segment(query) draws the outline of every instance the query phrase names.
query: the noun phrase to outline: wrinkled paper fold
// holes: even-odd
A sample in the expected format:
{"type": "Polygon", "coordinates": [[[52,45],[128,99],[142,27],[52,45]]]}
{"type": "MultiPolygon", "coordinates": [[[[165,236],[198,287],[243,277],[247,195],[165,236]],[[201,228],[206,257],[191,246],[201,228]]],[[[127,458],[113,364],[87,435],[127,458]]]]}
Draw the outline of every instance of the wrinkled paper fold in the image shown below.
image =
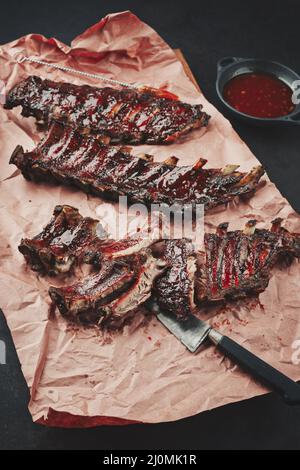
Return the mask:
{"type": "MultiPolygon", "coordinates": [[[[120,333],[104,334],[94,329],[71,328],[59,314],[49,319],[48,285],[58,280],[39,277],[27,268],[17,247],[22,237],[35,235],[49,219],[56,204],[70,204],[78,208],[83,215],[97,217],[101,200],[74,189],[27,182],[8,160],[17,143],[29,151],[41,137],[35,127],[34,120],[22,118],[19,108],[9,111],[0,108],[0,304],[8,323],[31,395],[30,410],[34,421],[46,419],[50,410],[56,417],[56,424],[61,424],[57,416],[72,416],[68,422],[81,426],[132,421],[155,423],[180,419],[216,407],[264,393],[265,389],[211,347],[206,347],[193,356],[154,318],[147,318],[141,313],[120,333]]],[[[154,31],[129,11],[108,16],[73,40],[70,47],[53,38],[49,39],[37,34],[31,34],[0,47],[0,78],[8,88],[30,74],[52,79],[102,86],[101,82],[26,62],[18,65],[17,60],[21,55],[36,56],[44,60],[128,82],[145,84],[155,87],[166,87],[184,101],[203,104],[205,110],[212,116],[207,132],[195,131],[178,143],[167,146],[139,146],[133,150],[138,153],[146,149],[160,161],[171,155],[179,156],[181,163],[195,162],[200,156],[208,160],[207,166],[218,167],[237,162],[243,172],[258,164],[257,160],[231,127],[230,123],[206,100],[186,75],[182,65],[172,50],[154,31]]],[[[213,318],[221,330],[294,379],[300,379],[300,366],[292,363],[293,342],[300,337],[300,265],[296,261],[287,269],[274,269],[268,288],[260,297],[260,305],[233,305],[213,318]]],[[[300,219],[273,184],[265,177],[265,183],[248,202],[232,203],[206,216],[206,228],[211,231],[220,222],[229,221],[232,229],[241,228],[249,218],[257,218],[259,227],[268,227],[274,217],[283,217],[286,229],[300,232],[300,219]]],[[[201,314],[204,319],[207,314],[204,310],[201,314]]]]}

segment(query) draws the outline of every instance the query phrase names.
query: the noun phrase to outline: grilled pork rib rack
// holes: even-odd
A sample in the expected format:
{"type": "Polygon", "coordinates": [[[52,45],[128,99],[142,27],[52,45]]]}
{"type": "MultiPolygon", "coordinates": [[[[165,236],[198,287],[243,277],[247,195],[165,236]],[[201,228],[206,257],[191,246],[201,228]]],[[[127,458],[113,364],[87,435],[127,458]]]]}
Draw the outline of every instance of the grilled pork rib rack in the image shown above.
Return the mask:
{"type": "Polygon", "coordinates": [[[282,219],[278,218],[273,221],[270,230],[264,229],[257,229],[255,220],[248,221],[243,231],[227,231],[228,223],[220,224],[215,233],[206,233],[204,238],[205,246],[205,252],[199,254],[198,265],[196,295],[198,303],[206,301],[213,302],[229,298],[234,299],[260,293],[265,290],[269,282],[271,269],[278,261],[284,261],[286,265],[291,262],[293,258],[300,258],[300,234],[292,233],[281,227],[282,219]]]}
{"type": "Polygon", "coordinates": [[[81,86],[65,83],[56,82],[35,76],[31,76],[17,84],[8,94],[4,108],[11,109],[17,106],[22,106],[22,115],[26,117],[31,116],[35,117],[39,123],[49,124],[53,120],[64,123],[76,128],[85,134],[92,133],[104,137],[105,142],[140,144],[169,144],[193,129],[208,125],[209,116],[202,111],[202,105],[190,105],[173,98],[174,95],[151,89],[145,89],[140,92],[132,90],[120,90],[107,87],[103,88],[95,88],[87,85],[81,86]]]}
{"type": "Polygon", "coordinates": [[[42,274],[54,275],[71,273],[75,265],[86,263],[93,265],[98,271],[87,276],[70,286],[62,287],[50,287],[49,294],[53,302],[58,308],[62,315],[73,321],[84,323],[94,323],[108,327],[119,327],[136,312],[137,308],[150,297],[153,283],[157,277],[161,275],[166,265],[164,260],[153,256],[150,247],[154,242],[150,239],[139,237],[116,241],[108,238],[99,220],[81,216],[77,209],[70,206],[55,206],[52,218],[40,233],[32,239],[22,239],[18,249],[24,256],[31,269],[42,274]]]}
{"type": "Polygon", "coordinates": [[[22,240],[19,248],[32,269],[54,274],[70,271],[73,264],[83,262],[92,263],[97,271],[69,286],[61,287],[51,287],[49,291],[52,300],[65,317],[84,323],[95,323],[111,327],[120,327],[153,293],[162,309],[170,311],[184,321],[192,310],[207,303],[259,294],[267,287],[273,266],[280,260],[287,264],[295,258],[300,258],[300,234],[292,233],[281,227],[281,219],[274,220],[270,229],[257,229],[255,220],[248,221],[244,230],[227,231],[228,224],[220,224],[215,233],[206,233],[204,239],[204,251],[195,253],[192,243],[188,239],[155,241],[149,239],[133,238],[117,241],[99,237],[94,229],[84,236],[71,236],[80,233],[82,226],[95,227],[100,226],[98,221],[80,216],[77,210],[69,206],[59,206],[55,208],[53,218],[41,233],[35,238],[22,240]]]}
{"type": "Polygon", "coordinates": [[[31,239],[26,238],[21,240],[19,250],[24,256],[31,269],[43,274],[55,275],[61,273],[69,273],[76,264],[83,262],[99,265],[101,260],[100,247],[104,242],[107,237],[104,230],[99,221],[88,217],[81,216],[78,210],[70,206],[55,206],[52,219],[38,235],[31,239]]]}
{"type": "Polygon", "coordinates": [[[25,152],[21,146],[17,146],[11,157],[10,162],[16,165],[22,172],[25,178],[36,181],[52,181],[67,184],[74,184],[84,190],[98,195],[115,199],[120,195],[127,195],[131,202],[142,202],[148,204],[175,204],[181,207],[185,204],[203,204],[206,210],[233,200],[237,196],[250,195],[254,192],[264,171],[260,165],[248,173],[237,172],[238,165],[228,165],[221,169],[204,169],[206,160],[202,159],[192,166],[176,166],[177,160],[174,156],[164,162],[158,163],[153,162],[153,157],[145,154],[139,157],[131,155],[129,148],[108,147],[92,136],[82,136],[76,131],[55,123],[42,142],[32,152],[25,152]]]}
{"type": "Polygon", "coordinates": [[[83,263],[91,264],[96,267],[100,266],[104,258],[109,258],[113,260],[127,256],[131,256],[150,246],[153,242],[152,240],[140,237],[133,237],[118,241],[107,238],[107,234],[104,229],[99,220],[88,217],[83,217],[76,208],[67,205],[59,206],[54,207],[53,215],[50,221],[37,236],[31,239],[28,238],[22,239],[18,249],[24,256],[31,269],[42,274],[53,275],[71,273],[74,267],[83,263]]]}
{"type": "Polygon", "coordinates": [[[127,256],[124,260],[114,261],[110,259],[104,259],[99,272],[91,275],[73,285],[59,288],[50,286],[49,295],[63,316],[80,323],[95,323],[100,326],[114,328],[119,327],[137,311],[138,307],[144,304],[151,295],[153,282],[161,274],[166,264],[160,259],[154,258],[149,250],[143,250],[135,255],[127,256]]]}

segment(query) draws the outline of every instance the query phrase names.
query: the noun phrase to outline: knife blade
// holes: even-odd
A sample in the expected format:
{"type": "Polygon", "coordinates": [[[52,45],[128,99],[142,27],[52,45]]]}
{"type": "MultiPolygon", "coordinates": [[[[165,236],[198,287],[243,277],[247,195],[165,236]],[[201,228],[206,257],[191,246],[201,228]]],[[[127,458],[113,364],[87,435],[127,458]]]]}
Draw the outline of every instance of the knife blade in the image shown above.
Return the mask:
{"type": "Polygon", "coordinates": [[[163,312],[155,302],[151,302],[152,311],[156,313],[156,315],[159,320],[176,338],[180,340],[183,345],[192,353],[196,352],[197,350],[207,337],[211,328],[211,326],[199,319],[194,315],[190,315],[186,321],[179,321],[174,315],[163,312]]]}
{"type": "Polygon", "coordinates": [[[238,364],[245,370],[271,389],[277,391],[288,404],[293,405],[300,404],[300,386],[294,381],[233,340],[217,331],[208,324],[191,313],[187,320],[181,321],[174,315],[163,311],[159,306],[155,300],[152,300],[149,306],[156,315],[158,319],[190,352],[195,353],[203,342],[208,339],[223,353],[238,364]]]}

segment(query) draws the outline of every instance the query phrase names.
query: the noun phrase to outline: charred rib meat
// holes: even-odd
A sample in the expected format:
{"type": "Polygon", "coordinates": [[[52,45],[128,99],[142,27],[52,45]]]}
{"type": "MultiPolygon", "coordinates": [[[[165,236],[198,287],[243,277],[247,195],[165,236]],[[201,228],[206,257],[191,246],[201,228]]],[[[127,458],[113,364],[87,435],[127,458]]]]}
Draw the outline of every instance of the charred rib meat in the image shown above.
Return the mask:
{"type": "Polygon", "coordinates": [[[202,105],[192,105],[181,102],[170,94],[150,89],[145,89],[140,92],[132,90],[120,90],[107,87],[103,88],[95,88],[87,85],[81,86],[65,83],[60,83],[35,76],[31,76],[18,84],[8,93],[5,108],[10,109],[17,106],[22,106],[22,115],[26,117],[31,116],[35,117],[39,123],[49,123],[53,120],[65,123],[80,130],[84,133],[92,133],[106,137],[106,142],[124,143],[139,144],[143,143],[154,144],[168,144],[173,142],[182,135],[193,129],[208,125],[209,116],[202,111],[202,105]]]}
{"type": "Polygon", "coordinates": [[[164,309],[174,314],[180,319],[186,319],[190,313],[194,310],[195,306],[194,297],[194,292],[196,265],[196,255],[192,243],[188,240],[182,238],[177,240],[168,240],[164,243],[166,244],[164,256],[168,266],[165,273],[156,284],[155,292],[157,297],[158,304],[164,309]]]}
{"type": "Polygon", "coordinates": [[[32,269],[39,272],[53,275],[70,272],[74,265],[84,262],[93,264],[99,271],[80,280],[73,285],[59,288],[51,286],[49,293],[53,302],[59,309],[61,314],[75,321],[86,323],[96,323],[111,327],[117,327],[122,325],[126,319],[134,313],[139,305],[143,304],[150,296],[154,280],[161,274],[166,264],[164,260],[152,256],[150,247],[153,243],[153,239],[140,237],[117,240],[108,239],[99,221],[91,218],[81,216],[77,209],[70,206],[56,206],[51,220],[39,235],[31,239],[22,239],[19,249],[32,269]]]}
{"type": "Polygon", "coordinates": [[[16,165],[27,179],[38,181],[49,181],[61,182],[65,184],[74,184],[86,191],[102,196],[116,199],[118,195],[127,195],[132,202],[142,202],[148,204],[161,204],[176,205],[180,208],[184,204],[204,204],[206,211],[218,205],[227,203],[237,196],[250,195],[254,192],[260,179],[264,172],[261,166],[255,168],[249,173],[237,172],[238,165],[228,165],[222,169],[203,169],[206,160],[200,159],[194,166],[176,166],[177,160],[174,156],[162,163],[153,163],[153,157],[146,155],[139,157],[131,155],[128,148],[107,147],[92,136],[81,136],[78,132],[56,124],[51,127],[48,135],[33,151],[25,153],[21,145],[16,148],[11,157],[10,162],[16,165]]]}
{"type": "Polygon", "coordinates": [[[121,261],[104,260],[99,272],[89,276],[73,285],[61,288],[51,287],[49,293],[52,300],[59,309],[62,315],[74,321],[82,323],[95,323],[104,327],[119,327],[136,312],[137,308],[145,302],[150,296],[153,282],[162,272],[165,265],[162,260],[154,258],[148,250],[132,257],[128,257],[121,261]]]}
{"type": "Polygon", "coordinates": [[[69,273],[76,264],[87,263],[99,267],[104,259],[116,260],[127,256],[131,256],[149,247],[153,244],[153,240],[139,236],[129,237],[123,240],[115,240],[108,238],[104,229],[99,220],[88,217],[83,217],[76,208],[66,205],[55,207],[52,218],[40,233],[31,239],[29,238],[22,239],[18,249],[24,256],[31,269],[42,274],[55,275],[69,273]]]}
{"type": "Polygon", "coordinates": [[[287,264],[295,257],[300,259],[300,235],[292,233],[281,227],[281,219],[277,219],[272,222],[271,230],[255,228],[256,220],[249,221],[246,225],[244,231],[227,231],[228,223],[222,224],[217,228],[217,233],[205,234],[205,253],[200,253],[198,262],[197,285],[197,302],[210,301],[217,301],[229,298],[237,298],[260,293],[265,290],[269,282],[271,269],[281,259],[287,264]]]}
{"type": "Polygon", "coordinates": [[[274,220],[270,229],[257,229],[255,220],[248,221],[244,230],[228,231],[228,223],[221,224],[215,233],[206,233],[204,237],[204,251],[195,253],[193,245],[189,239],[161,240],[154,243],[153,239],[129,238],[120,241],[98,237],[97,228],[100,224],[97,220],[82,217],[77,210],[69,206],[56,206],[52,219],[42,232],[32,240],[23,239],[19,248],[32,268],[37,271],[51,273],[68,272],[75,263],[82,262],[92,263],[99,271],[65,287],[51,287],[49,291],[52,300],[64,316],[83,323],[97,323],[102,326],[119,327],[153,294],[161,308],[170,312],[184,321],[195,308],[195,299],[199,307],[205,303],[238,298],[260,293],[267,287],[272,267],[279,261],[284,261],[286,265],[296,258],[300,258],[300,234],[290,232],[281,226],[282,219],[274,220]]]}
{"type": "Polygon", "coordinates": [[[26,238],[21,240],[19,247],[19,251],[23,254],[27,262],[33,270],[45,274],[54,275],[60,273],[65,273],[70,272],[75,264],[82,261],[99,265],[100,261],[99,252],[99,248],[105,240],[105,232],[99,221],[88,217],[81,216],[78,210],[70,206],[65,205],[55,207],[52,219],[40,233],[32,239],[26,238]]]}

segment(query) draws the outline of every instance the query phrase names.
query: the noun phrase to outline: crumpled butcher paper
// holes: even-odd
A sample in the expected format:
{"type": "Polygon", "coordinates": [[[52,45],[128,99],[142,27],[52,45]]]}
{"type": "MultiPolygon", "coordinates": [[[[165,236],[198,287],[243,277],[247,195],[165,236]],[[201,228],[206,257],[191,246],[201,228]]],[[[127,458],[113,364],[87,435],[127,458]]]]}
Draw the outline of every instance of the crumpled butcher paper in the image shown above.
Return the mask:
{"type": "MultiPolygon", "coordinates": [[[[191,354],[154,318],[140,313],[124,331],[112,334],[102,333],[95,329],[71,328],[59,314],[49,318],[48,278],[39,277],[27,268],[17,248],[21,238],[35,235],[49,219],[56,204],[70,204],[78,208],[83,215],[97,217],[102,201],[76,189],[50,186],[26,181],[14,165],[9,165],[9,158],[17,143],[29,151],[41,137],[32,118],[26,119],[21,117],[19,108],[7,112],[0,105],[0,305],[7,320],[31,395],[29,407],[34,421],[60,426],[92,426],[100,424],[122,424],[134,422],[153,423],[176,420],[210,409],[265,393],[266,389],[217,352],[213,346],[204,348],[197,354],[191,354]]],[[[103,87],[103,81],[82,77],[28,62],[17,64],[20,56],[34,56],[42,60],[128,82],[166,88],[188,103],[203,103],[204,108],[212,117],[206,132],[194,131],[181,141],[169,146],[139,146],[134,151],[152,153],[158,161],[172,155],[180,156],[180,163],[190,163],[201,157],[208,159],[207,167],[221,167],[229,163],[238,163],[243,172],[258,164],[257,160],[226,119],[205,98],[186,75],[182,64],[171,49],[156,32],[129,11],[109,15],[74,39],[70,47],[53,38],[48,39],[41,35],[31,34],[0,47],[0,77],[8,91],[17,82],[31,74],[52,79],[103,87]]],[[[234,304],[225,310],[201,313],[203,318],[209,317],[224,332],[292,378],[300,380],[300,367],[293,359],[295,340],[300,339],[300,264],[296,261],[287,269],[274,268],[267,291],[260,295],[259,303],[251,305],[234,304]]],[[[229,221],[231,230],[241,228],[248,219],[257,218],[259,227],[268,227],[274,217],[283,217],[286,229],[300,232],[300,218],[266,176],[265,183],[248,202],[234,202],[206,216],[206,230],[213,230],[219,222],[229,221]]]]}

